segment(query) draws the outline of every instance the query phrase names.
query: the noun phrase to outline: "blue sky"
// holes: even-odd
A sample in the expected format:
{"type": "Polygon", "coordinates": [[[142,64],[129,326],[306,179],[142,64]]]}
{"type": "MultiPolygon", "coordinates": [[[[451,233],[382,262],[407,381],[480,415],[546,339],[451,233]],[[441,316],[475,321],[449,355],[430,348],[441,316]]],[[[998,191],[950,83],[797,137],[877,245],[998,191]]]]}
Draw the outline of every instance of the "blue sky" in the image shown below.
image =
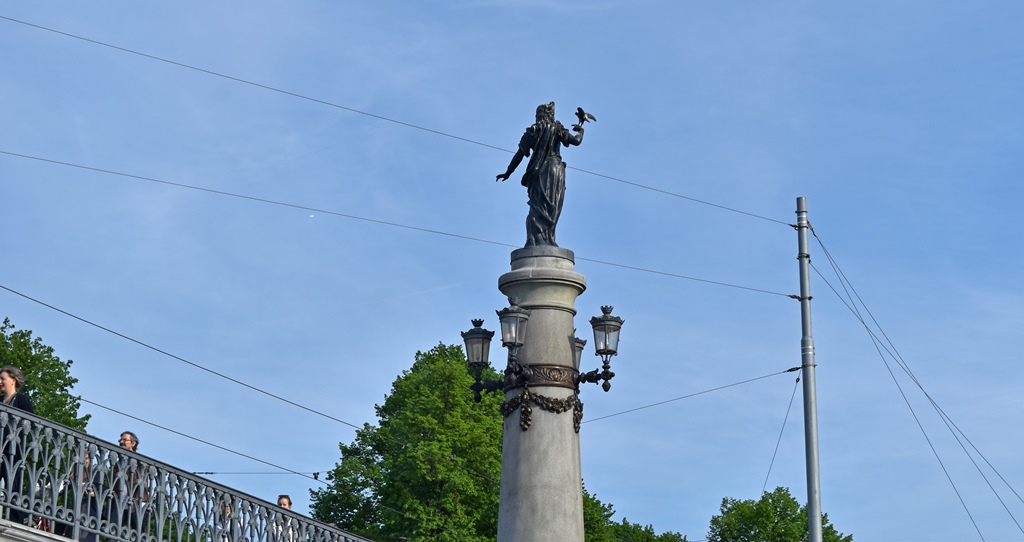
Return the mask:
{"type": "MultiPolygon", "coordinates": [[[[296,2],[0,2],[0,255],[0,285],[213,370],[356,425],[374,421],[373,409],[417,351],[459,341],[473,317],[496,329],[494,312],[507,304],[495,287],[512,247],[523,244],[526,194],[518,182],[494,183],[540,102],[556,101],[558,119],[569,125],[578,105],[597,115],[582,146],[566,150],[568,192],[557,239],[574,252],[589,289],[577,301],[580,328],[607,303],[626,320],[611,393],[584,390],[583,470],[587,488],[629,520],[702,539],[723,497],[757,498],[765,481],[805,499],[802,419],[798,397],[782,430],[796,375],[785,374],[600,420],[605,416],[770,374],[800,365],[800,306],[782,294],[798,293],[794,200],[806,196],[814,230],[928,395],[985,456],[973,456],[1019,523],[1024,505],[985,463],[1022,494],[1024,300],[1021,226],[1023,5],[1017,2],[546,2],[479,1],[423,3],[296,2]],[[307,99],[77,39],[32,24],[302,96],[307,99]],[[211,190],[203,191],[43,161],[55,161],[211,190]]],[[[1024,536],[920,391],[890,358],[898,387],[868,335],[833,289],[843,291],[818,241],[812,241],[813,282],[823,509],[837,528],[859,540],[1022,540],[1024,536]]],[[[232,383],[3,290],[0,311],[71,359],[82,398],[299,472],[327,471],[338,459],[338,443],[352,441],[353,429],[232,383]]],[[[112,440],[129,427],[141,435],[141,452],[267,499],[289,492],[304,512],[311,482],[87,404],[90,433],[112,440]]]]}

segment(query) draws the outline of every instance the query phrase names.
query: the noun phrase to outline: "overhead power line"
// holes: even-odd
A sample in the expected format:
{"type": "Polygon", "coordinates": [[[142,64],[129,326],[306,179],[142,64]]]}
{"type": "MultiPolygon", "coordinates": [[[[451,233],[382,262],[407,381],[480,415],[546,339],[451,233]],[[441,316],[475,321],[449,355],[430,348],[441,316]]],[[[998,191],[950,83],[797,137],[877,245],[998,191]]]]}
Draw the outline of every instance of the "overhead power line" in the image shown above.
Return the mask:
{"type": "MultiPolygon", "coordinates": [[[[78,399],[83,402],[115,413],[148,425],[233,454],[279,469],[284,473],[296,475],[309,479],[324,485],[328,485],[326,481],[320,480],[316,473],[309,474],[293,470],[258,458],[187,434],[106,406],[90,401],[79,396],[78,399]]],[[[405,512],[386,505],[378,503],[381,508],[415,521],[421,521],[420,519],[405,512]]],[[[205,473],[197,472],[196,475],[209,474],[217,474],[211,472],[205,473]]]]}
{"type": "Polygon", "coordinates": [[[395,227],[452,237],[484,243],[510,247],[516,247],[509,244],[431,229],[412,226],[312,207],[278,201],[208,188],[169,181],[143,176],[45,158],[0,150],[1,154],[86,170],[156,183],[214,194],[307,211],[395,227]]]}
{"type": "Polygon", "coordinates": [[[654,403],[611,414],[583,421],[582,423],[587,423],[605,419],[673,402],[736,386],[795,371],[801,369],[798,367],[753,378],[730,384],[721,386],[654,403]]]}
{"type": "Polygon", "coordinates": [[[767,485],[778,451],[791,410],[797,387],[800,381],[800,375],[795,380],[794,385],[780,432],[766,476],[762,488],[761,495],[765,493],[767,485]]]}
{"type": "MultiPolygon", "coordinates": [[[[932,440],[925,429],[917,413],[911,404],[907,395],[882,352],[884,348],[873,334],[855,308],[848,306],[866,329],[878,353],[919,429],[962,506],[979,536],[984,540],[978,525],[966,504],[960,491],[939,454],[932,440]]],[[[815,270],[826,284],[838,297],[838,293],[815,267],[815,270]]]]}
{"type": "Polygon", "coordinates": [[[133,343],[201,370],[241,386],[286,403],[306,411],[356,429],[362,429],[359,426],[290,400],[209,368],[113,330],[71,313],[0,284],[0,289],[2,289],[72,318],[133,343]]]}
{"type": "Polygon", "coordinates": [[[1002,481],[1018,499],[1024,502],[1020,495],[967,437],[924,388],[873,315],[812,227],[811,231],[829,262],[845,293],[845,297],[814,267],[819,276],[861,324],[869,336],[878,354],[932,452],[980,538],[984,540],[982,533],[958,488],[897,378],[887,359],[887,355],[903,370],[933,408],[962,449],[1011,519],[1024,535],[1024,529],[1011,511],[967,448],[964,444],[965,440],[974,451],[1002,481]],[[858,307],[862,307],[885,341],[883,341],[868,324],[858,307]]]}
{"type": "MultiPolygon", "coordinates": [[[[363,429],[354,424],[287,399],[206,367],[143,342],[36,299],[1,284],[0,288],[84,323],[151,350],[242,386],[293,406],[356,429],[363,429]]],[[[800,366],[789,369],[697,392],[674,398],[583,421],[585,423],[601,420],[705,394],[799,370],[800,366]]],[[[86,400],[81,399],[86,402],[124,415],[145,423],[206,443],[200,439],[181,433],[86,400]]],[[[466,467],[466,471],[496,483],[498,481],[486,474],[474,471],[466,467]]],[[[388,439],[402,445],[407,443],[389,436],[388,439]]],[[[307,475],[287,469],[281,468],[294,474],[307,475]]]]}
{"type": "Polygon", "coordinates": [[[282,89],[180,62],[92,39],[47,27],[0,15],[1,19],[105,47],[206,74],[289,96],[305,100],[384,121],[489,148],[509,153],[513,151],[455,135],[361,110],[298,93],[282,89]]]}
{"type": "Polygon", "coordinates": [[[227,452],[260,463],[270,466],[286,473],[301,476],[318,482],[326,485],[326,482],[320,480],[308,474],[293,470],[289,468],[228,448],[158,424],[95,402],[86,399],[79,396],[78,399],[83,402],[109,411],[174,434],[227,452]]]}
{"type": "MultiPolygon", "coordinates": [[[[318,208],[208,188],[122,172],[8,151],[0,149],[0,154],[58,165],[113,175],[213,194],[306,211],[355,220],[471,241],[513,248],[520,248],[511,244],[427,228],[376,219],[318,208]]],[[[732,284],[646,268],[577,256],[577,260],[653,274],[739,289],[754,292],[786,297],[793,297],[790,295],[763,289],[732,284]]]]}
{"type": "MultiPolygon", "coordinates": [[[[364,429],[354,424],[254,386],[237,379],[148,344],[108,328],[22,293],[0,284],[0,288],[26,299],[123,339],[221,378],[233,383],[252,390],[306,411],[358,430],[364,429]]],[[[465,471],[497,484],[498,480],[487,474],[476,471],[462,464],[465,471]]],[[[409,444],[395,437],[385,437],[390,441],[405,446],[409,444]]],[[[435,461],[449,458],[435,457],[435,461]]]]}
{"type": "Polygon", "coordinates": [[[683,195],[669,191],[645,185],[620,178],[570,166],[566,168],[614,181],[624,184],[681,199],[735,213],[783,225],[789,226],[790,224],[786,222],[730,207],[683,195]]]}
{"type": "MultiPolygon", "coordinates": [[[[407,122],[287,90],[188,64],[74,34],[0,15],[1,19],[97,45],[164,63],[285,95],[387,122],[499,151],[512,154],[514,151],[465,137],[407,122]]],[[[639,188],[755,218],[788,226],[787,222],[730,207],[683,195],[604,174],[569,166],[569,169],[639,188]]]]}
{"type": "MultiPolygon", "coordinates": [[[[294,474],[290,472],[274,471],[196,471],[192,474],[201,475],[281,475],[294,474]]],[[[326,469],[319,471],[314,471],[298,473],[304,475],[309,475],[318,480],[319,480],[319,473],[328,471],[331,469],[326,469]]]]}

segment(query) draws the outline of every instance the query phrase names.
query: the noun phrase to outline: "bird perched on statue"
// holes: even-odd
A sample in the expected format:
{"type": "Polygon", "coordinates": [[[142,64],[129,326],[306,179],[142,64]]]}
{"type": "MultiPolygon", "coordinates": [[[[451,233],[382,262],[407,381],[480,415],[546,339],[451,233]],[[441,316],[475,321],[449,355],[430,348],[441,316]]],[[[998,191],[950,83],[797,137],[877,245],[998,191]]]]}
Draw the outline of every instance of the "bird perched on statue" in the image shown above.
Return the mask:
{"type": "Polygon", "coordinates": [[[580,107],[578,107],[575,114],[579,120],[578,124],[574,125],[577,127],[582,128],[584,122],[591,121],[596,122],[596,117],[590,113],[586,112],[580,107]]]}

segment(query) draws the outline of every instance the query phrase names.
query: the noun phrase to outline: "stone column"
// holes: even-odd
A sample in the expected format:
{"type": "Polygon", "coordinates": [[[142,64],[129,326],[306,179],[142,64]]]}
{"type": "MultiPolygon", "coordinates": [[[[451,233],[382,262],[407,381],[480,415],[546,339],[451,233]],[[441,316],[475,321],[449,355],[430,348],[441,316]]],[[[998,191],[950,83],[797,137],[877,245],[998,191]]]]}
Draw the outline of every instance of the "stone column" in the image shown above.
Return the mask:
{"type": "Polygon", "coordinates": [[[505,389],[503,449],[499,513],[498,542],[580,542],[584,540],[579,431],[582,408],[576,393],[574,358],[574,301],[586,288],[585,278],[574,271],[574,254],[571,250],[550,246],[538,246],[514,250],[511,257],[511,271],[499,277],[499,290],[507,296],[517,298],[519,306],[531,310],[527,325],[525,341],[518,358],[521,364],[529,366],[533,374],[525,384],[517,380],[505,389]]]}

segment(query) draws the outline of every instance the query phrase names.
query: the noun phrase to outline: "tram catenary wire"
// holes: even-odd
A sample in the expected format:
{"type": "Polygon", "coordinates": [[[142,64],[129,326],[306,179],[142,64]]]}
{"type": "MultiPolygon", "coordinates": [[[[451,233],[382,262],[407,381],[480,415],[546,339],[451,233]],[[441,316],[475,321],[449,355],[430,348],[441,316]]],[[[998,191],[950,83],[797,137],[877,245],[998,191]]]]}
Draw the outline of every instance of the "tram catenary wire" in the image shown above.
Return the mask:
{"type": "Polygon", "coordinates": [[[829,282],[817,267],[811,266],[818,275],[860,323],[869,336],[879,356],[908,409],[977,533],[984,540],[981,530],[922,422],[898,380],[891,366],[887,360],[887,354],[903,370],[931,405],[988,486],[990,490],[1022,533],[1024,529],[1010,510],[961,440],[961,435],[1018,499],[1024,500],[999,472],[966,436],[924,388],[900,354],[879,323],[830,253],[812,226],[811,231],[830,264],[845,293],[845,297],[829,282]],[[862,306],[874,325],[885,339],[884,343],[868,324],[858,307],[862,306]]]}
{"type": "MultiPolygon", "coordinates": [[[[78,400],[91,405],[104,409],[140,422],[172,433],[218,449],[285,471],[284,474],[291,474],[301,476],[315,481],[324,485],[328,485],[326,481],[322,480],[315,476],[293,470],[255,457],[187,434],[132,415],[100,404],[86,399],[79,396],[78,400]]],[[[412,520],[419,521],[416,517],[381,503],[378,503],[380,507],[412,520]]],[[[204,473],[194,473],[197,474],[206,474],[204,473]]]]}
{"type": "MultiPolygon", "coordinates": [[[[333,416],[284,398],[211,369],[138,340],[46,303],[1,284],[0,289],[4,290],[89,325],[112,334],[163,355],[179,361],[252,390],[262,393],[273,398],[315,414],[356,429],[361,429],[361,427],[333,416]]],[[[645,409],[688,398],[694,397],[740,385],[799,370],[799,366],[785,370],[760,376],[662,401],[583,421],[585,423],[601,420],[645,409]]],[[[403,441],[391,437],[391,441],[405,445],[403,441]]],[[[480,476],[486,477],[492,481],[497,481],[480,473],[475,473],[480,476]]],[[[146,423],[151,423],[144,420],[138,419],[146,423]]]]}
{"type": "MultiPolygon", "coordinates": [[[[387,122],[495,150],[512,154],[514,151],[479,141],[373,113],[271,86],[184,63],[149,54],[36,24],[0,15],[0,19],[23,25],[127,53],[236,82],[274,92],[387,122]]],[[[672,192],[612,176],[570,166],[569,169],[643,189],[712,207],[787,226],[787,222],[672,192]]]]}
{"type": "MultiPolygon", "coordinates": [[[[203,187],[112,170],[8,151],[0,149],[0,154],[47,163],[171,186],[192,190],[306,211],[404,229],[511,248],[520,248],[516,245],[448,232],[365,217],[318,208],[203,187]]],[[[739,285],[624,264],[589,258],[577,255],[575,260],[582,261],[647,273],[761,293],[785,297],[792,297],[791,295],[758,288],[739,285]]]]}

